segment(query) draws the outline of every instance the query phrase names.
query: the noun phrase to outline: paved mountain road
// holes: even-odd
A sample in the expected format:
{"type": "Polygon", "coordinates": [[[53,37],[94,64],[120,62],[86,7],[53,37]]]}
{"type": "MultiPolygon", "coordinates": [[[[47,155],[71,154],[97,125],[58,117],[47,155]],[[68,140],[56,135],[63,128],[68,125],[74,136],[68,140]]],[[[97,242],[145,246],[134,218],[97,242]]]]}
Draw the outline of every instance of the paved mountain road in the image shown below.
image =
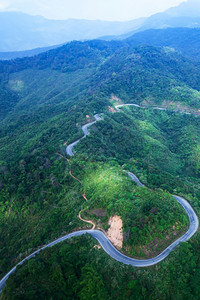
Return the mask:
{"type": "MultiPolygon", "coordinates": [[[[157,256],[151,259],[142,260],[129,257],[123,254],[116,249],[107,238],[104,233],[98,230],[83,230],[74,232],[61,237],[45,246],[39,249],[24,259],[13,268],[1,279],[0,284],[0,292],[1,292],[9,276],[16,270],[17,266],[21,265],[27,260],[33,257],[41,251],[49,247],[51,247],[70,238],[86,234],[89,234],[97,240],[100,244],[106,253],[119,262],[137,267],[144,267],[151,266],[158,263],[167,257],[172,250],[182,242],[184,242],[188,240],[194,235],[197,230],[199,225],[199,221],[197,216],[190,204],[183,198],[178,196],[173,196],[184,209],[189,217],[190,225],[188,231],[181,237],[174,242],[169,246],[161,253],[157,256]]],[[[82,139],[89,135],[88,128],[101,119],[97,113],[94,117],[95,117],[95,121],[85,124],[82,128],[84,136],[68,146],[66,149],[67,155],[73,156],[73,147],[82,139]]],[[[130,172],[127,172],[128,176],[141,187],[145,187],[139,180],[136,175],[130,172]]],[[[131,106],[140,107],[136,104],[131,104],[131,106]]],[[[117,108],[128,105],[119,105],[117,108]]]]}
{"type": "Polygon", "coordinates": [[[89,135],[88,128],[94,124],[98,121],[102,120],[101,119],[97,113],[95,116],[94,114],[95,121],[88,123],[82,126],[82,130],[84,134],[84,136],[83,137],[79,139],[67,146],[66,151],[67,154],[71,156],[75,155],[74,154],[72,150],[74,147],[76,145],[83,139],[87,136],[89,135]]]}

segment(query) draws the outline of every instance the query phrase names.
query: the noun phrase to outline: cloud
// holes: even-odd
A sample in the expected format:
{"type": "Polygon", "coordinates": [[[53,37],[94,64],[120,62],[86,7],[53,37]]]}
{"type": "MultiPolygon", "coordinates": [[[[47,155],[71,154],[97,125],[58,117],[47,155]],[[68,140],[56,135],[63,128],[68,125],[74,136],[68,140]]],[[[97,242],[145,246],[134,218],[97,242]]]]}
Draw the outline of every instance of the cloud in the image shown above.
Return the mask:
{"type": "Polygon", "coordinates": [[[76,18],[93,19],[116,20],[128,20],[143,16],[148,16],[159,11],[162,11],[172,6],[176,6],[185,0],[140,0],[141,1],[135,0],[0,0],[0,10],[15,10],[24,12],[35,15],[37,14],[42,15],[48,18],[59,19],[76,18]]]}
{"type": "Polygon", "coordinates": [[[12,3],[10,3],[10,1],[5,0],[7,1],[0,0],[0,10],[6,10],[10,8],[10,5],[12,5],[12,3]]]}

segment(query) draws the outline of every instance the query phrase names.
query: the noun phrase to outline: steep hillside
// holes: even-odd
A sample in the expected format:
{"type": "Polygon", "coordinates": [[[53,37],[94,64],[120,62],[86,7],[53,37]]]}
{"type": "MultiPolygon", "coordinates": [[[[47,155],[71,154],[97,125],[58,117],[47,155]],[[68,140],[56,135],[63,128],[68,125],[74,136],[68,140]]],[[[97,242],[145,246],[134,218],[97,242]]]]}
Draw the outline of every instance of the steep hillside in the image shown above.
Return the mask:
{"type": "Polygon", "coordinates": [[[4,78],[6,74],[8,74],[28,69],[28,68],[41,69],[51,68],[53,70],[59,70],[63,72],[69,72],[74,71],[78,69],[82,69],[86,67],[98,66],[104,59],[115,52],[119,48],[124,44],[118,41],[109,42],[96,40],[91,41],[81,42],[76,41],[69,43],[65,45],[29,58],[29,57],[7,61],[0,61],[0,72],[4,78]]]}
{"type": "Polygon", "coordinates": [[[155,46],[168,47],[176,50],[182,53],[182,55],[186,56],[191,59],[199,61],[200,59],[200,28],[168,28],[166,29],[153,29],[142,32],[137,33],[130,37],[126,41],[133,46],[143,45],[150,45],[155,46]]]}
{"type": "Polygon", "coordinates": [[[9,61],[0,61],[0,74],[3,84],[6,84],[8,89],[15,93],[19,96],[21,100],[15,108],[17,113],[21,113],[22,109],[26,109],[26,113],[31,109],[35,109],[39,106],[62,103],[66,103],[71,99],[85,97],[91,99],[103,93],[105,98],[109,98],[113,92],[116,96],[122,97],[124,101],[133,101],[139,103],[146,102],[152,104],[166,101],[179,102],[198,109],[199,105],[200,73],[198,64],[183,57],[179,54],[169,49],[156,48],[151,46],[137,47],[132,46],[134,43],[134,36],[132,41],[131,39],[127,41],[121,42],[92,41],[88,42],[73,42],[56,49],[46,52],[34,57],[20,59],[9,61]]]}
{"type": "Polygon", "coordinates": [[[130,46],[122,48],[117,52],[100,67],[93,80],[99,81],[101,89],[105,91],[108,95],[114,93],[118,96],[127,101],[140,103],[144,101],[151,103],[161,103],[165,100],[170,101],[179,101],[192,106],[199,108],[199,80],[200,76],[198,64],[188,60],[177,53],[166,49],[150,47],[128,47],[130,46]]]}
{"type": "MultiPolygon", "coordinates": [[[[193,110],[197,112],[200,107],[200,97],[199,90],[200,75],[198,64],[190,61],[176,53],[161,48],[145,47],[139,47],[135,48],[122,42],[91,41],[83,43],[79,42],[74,42],[62,47],[31,58],[0,62],[0,68],[4,93],[9,93],[6,98],[2,96],[1,100],[2,104],[1,108],[2,126],[1,136],[5,142],[6,150],[2,148],[2,157],[13,160],[13,147],[21,149],[23,144],[29,143],[30,137],[37,141],[37,132],[39,133],[51,131],[49,126],[45,129],[45,124],[55,123],[58,127],[60,121],[63,125],[63,114],[67,114],[69,118],[75,119],[73,113],[69,116],[68,111],[76,111],[77,123],[82,122],[87,114],[91,115],[96,112],[103,112],[109,104],[109,100],[112,94],[119,97],[125,102],[132,102],[145,105],[158,105],[186,107],[188,111],[193,110]],[[37,125],[33,131],[33,123],[37,125]]],[[[59,145],[60,137],[55,140],[53,145],[59,145]]],[[[66,133],[62,129],[62,140],[66,133]]]]}

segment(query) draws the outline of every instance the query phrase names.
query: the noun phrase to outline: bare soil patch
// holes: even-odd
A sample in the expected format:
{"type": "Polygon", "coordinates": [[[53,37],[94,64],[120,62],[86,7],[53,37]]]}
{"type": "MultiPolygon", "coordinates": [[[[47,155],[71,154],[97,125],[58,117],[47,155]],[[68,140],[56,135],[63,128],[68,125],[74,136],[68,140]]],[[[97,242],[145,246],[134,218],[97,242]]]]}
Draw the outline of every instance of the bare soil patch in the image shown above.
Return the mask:
{"type": "Polygon", "coordinates": [[[107,234],[106,234],[108,238],[113,244],[115,246],[120,249],[122,248],[123,244],[123,233],[122,231],[123,223],[120,216],[115,215],[115,216],[110,217],[108,223],[110,226],[109,230],[108,228],[107,234]]]}

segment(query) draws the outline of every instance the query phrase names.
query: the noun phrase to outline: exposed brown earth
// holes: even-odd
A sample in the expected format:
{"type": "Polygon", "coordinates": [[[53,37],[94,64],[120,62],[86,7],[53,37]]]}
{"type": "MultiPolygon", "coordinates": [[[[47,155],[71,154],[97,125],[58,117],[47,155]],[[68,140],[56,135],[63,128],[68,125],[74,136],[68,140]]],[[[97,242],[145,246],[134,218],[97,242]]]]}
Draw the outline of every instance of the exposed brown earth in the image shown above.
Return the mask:
{"type": "Polygon", "coordinates": [[[116,111],[113,107],[109,106],[108,107],[109,112],[113,112],[112,113],[116,112],[116,111]]]}
{"type": "Polygon", "coordinates": [[[106,234],[108,238],[112,243],[115,246],[120,249],[122,248],[123,244],[123,233],[122,231],[123,223],[120,216],[115,215],[115,216],[110,217],[108,223],[110,226],[106,234]]]}
{"type": "Polygon", "coordinates": [[[101,246],[100,245],[96,245],[95,244],[94,249],[97,250],[101,249],[101,246]]]}

